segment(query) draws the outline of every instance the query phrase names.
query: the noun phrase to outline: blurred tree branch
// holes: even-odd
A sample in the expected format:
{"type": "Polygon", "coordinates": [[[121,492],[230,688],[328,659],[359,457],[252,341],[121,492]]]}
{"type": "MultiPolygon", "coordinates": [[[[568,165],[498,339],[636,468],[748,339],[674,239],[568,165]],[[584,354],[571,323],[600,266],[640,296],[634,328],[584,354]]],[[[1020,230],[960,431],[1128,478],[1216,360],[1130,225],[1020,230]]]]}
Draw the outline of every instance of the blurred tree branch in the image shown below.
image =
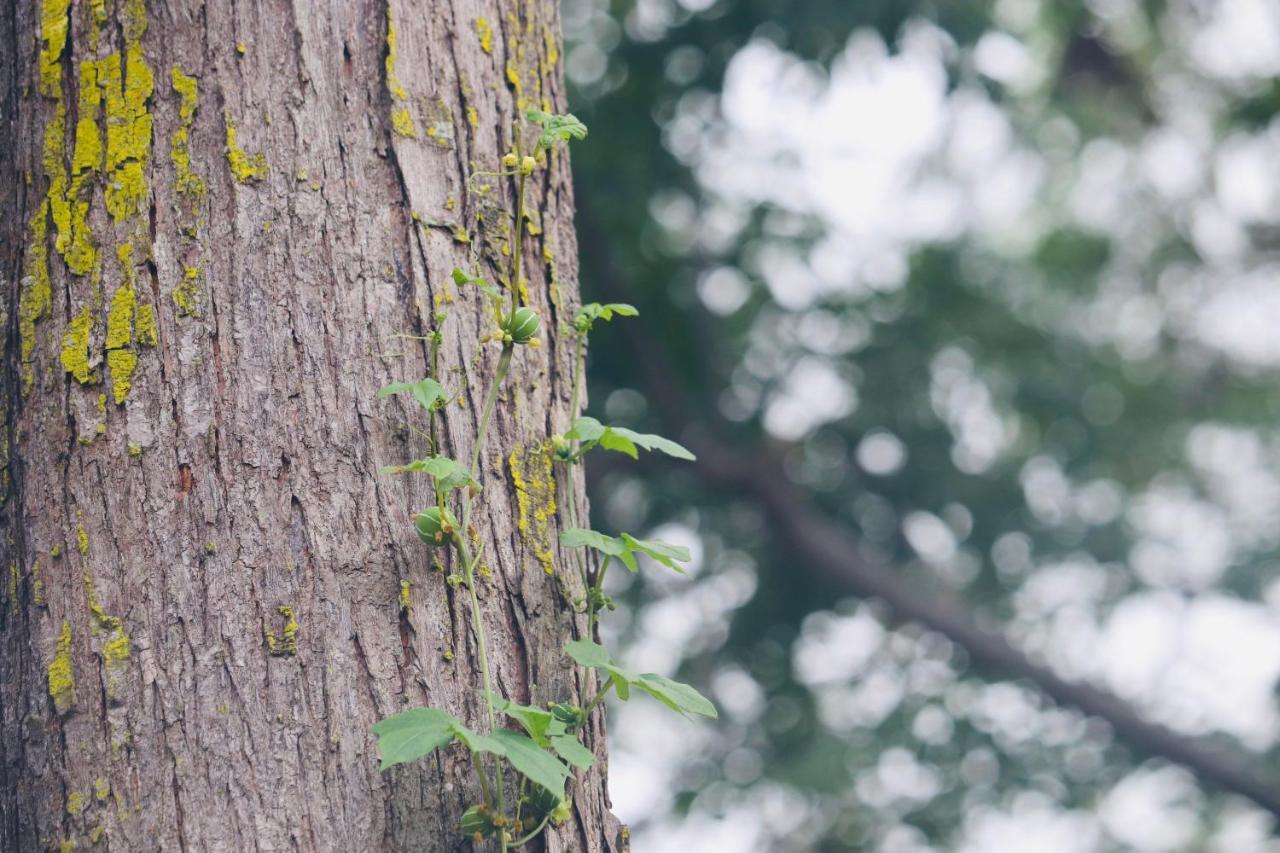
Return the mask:
{"type": "MultiPolygon", "coordinates": [[[[677,438],[697,455],[696,473],[707,484],[755,503],[771,522],[770,533],[780,538],[796,557],[796,568],[815,574],[823,583],[851,595],[882,600],[901,620],[912,621],[943,635],[966,650],[978,667],[1029,682],[1058,704],[1072,707],[1108,723],[1118,737],[1138,752],[1182,765],[1201,781],[1246,798],[1280,819],[1280,782],[1263,778],[1241,752],[1181,733],[1143,718],[1128,702],[1103,689],[1063,678],[1016,647],[1001,633],[982,624],[970,608],[937,589],[915,589],[894,569],[868,561],[846,527],[826,516],[787,475],[777,448],[731,446],[730,425],[713,412],[695,418],[660,344],[646,333],[644,324],[623,324],[616,330],[631,351],[646,354],[635,362],[667,434],[677,438]]],[[[603,299],[625,301],[628,295],[621,271],[609,256],[605,236],[592,232],[592,218],[583,205],[578,226],[595,245],[596,285],[603,299]]]]}

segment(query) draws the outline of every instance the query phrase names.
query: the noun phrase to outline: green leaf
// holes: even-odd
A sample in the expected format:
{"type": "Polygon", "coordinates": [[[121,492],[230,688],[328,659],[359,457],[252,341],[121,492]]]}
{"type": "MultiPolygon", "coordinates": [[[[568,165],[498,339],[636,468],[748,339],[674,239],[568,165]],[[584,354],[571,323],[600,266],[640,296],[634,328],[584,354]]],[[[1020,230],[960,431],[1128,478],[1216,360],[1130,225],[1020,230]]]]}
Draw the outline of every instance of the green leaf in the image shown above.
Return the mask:
{"type": "Polygon", "coordinates": [[[615,538],[595,531],[571,527],[560,534],[560,544],[566,547],[589,547],[622,561],[631,572],[638,572],[638,565],[634,555],[638,551],[679,572],[685,571],[675,561],[687,562],[691,559],[689,551],[685,548],[656,540],[640,540],[625,532],[615,538]]]}
{"type": "Polygon", "coordinates": [[[589,547],[611,556],[621,556],[626,550],[625,544],[619,539],[602,534],[596,531],[579,528],[570,528],[560,532],[560,545],[567,547],[589,547]]]}
{"type": "Polygon", "coordinates": [[[469,471],[461,463],[442,455],[422,458],[400,466],[386,466],[381,469],[383,474],[426,473],[435,480],[438,486],[448,491],[476,482],[469,471]]]}
{"type": "Polygon", "coordinates": [[[451,742],[455,736],[455,727],[460,724],[450,715],[435,708],[415,708],[395,714],[380,721],[372,726],[371,730],[378,740],[378,749],[383,770],[395,765],[413,761],[451,742]]]}
{"type": "Polygon", "coordinates": [[[602,448],[625,453],[633,459],[638,459],[638,452],[635,442],[621,434],[613,428],[606,428],[599,440],[599,444],[602,448]]]}
{"type": "Polygon", "coordinates": [[[455,268],[452,273],[452,277],[456,285],[460,287],[472,285],[478,288],[492,299],[501,302],[503,298],[502,292],[494,285],[482,277],[469,274],[459,268],[455,268]]]}
{"type": "Polygon", "coordinates": [[[549,736],[549,729],[554,720],[552,713],[545,709],[538,707],[518,704],[499,696],[493,694],[494,709],[516,720],[539,746],[546,747],[550,745],[549,736]]]}
{"type": "Polygon", "coordinates": [[[656,674],[649,673],[638,676],[633,682],[634,687],[642,690],[668,707],[676,711],[693,713],[712,718],[718,718],[718,712],[712,703],[691,686],[656,674]]]}
{"type": "Polygon", "coordinates": [[[586,126],[575,116],[571,114],[560,115],[547,113],[539,110],[532,110],[527,113],[528,120],[543,127],[537,146],[543,149],[549,149],[557,142],[561,141],[568,142],[571,138],[581,140],[587,136],[588,131],[586,126]]]}
{"type": "Polygon", "coordinates": [[[620,538],[628,547],[632,551],[638,551],[649,556],[658,562],[681,573],[685,571],[674,561],[688,562],[691,558],[690,552],[686,548],[669,544],[658,540],[644,540],[638,539],[626,533],[622,533],[620,538]]]}
{"type": "Polygon", "coordinates": [[[622,437],[647,450],[661,452],[676,458],[692,461],[696,459],[695,455],[678,443],[657,435],[639,433],[624,428],[610,427],[609,430],[622,437]]]}
{"type": "Polygon", "coordinates": [[[626,453],[633,458],[637,458],[637,447],[652,451],[658,451],[676,458],[693,461],[697,458],[691,452],[676,442],[654,434],[639,433],[626,428],[606,426],[594,418],[583,416],[575,419],[572,428],[563,436],[568,440],[575,440],[585,443],[597,443],[603,448],[626,453]]]}
{"type": "Polygon", "coordinates": [[[638,310],[629,304],[621,303],[589,303],[581,306],[575,314],[574,325],[579,331],[589,331],[596,320],[611,321],[614,315],[623,316],[638,316],[638,310]]]}
{"type": "Polygon", "coordinates": [[[500,745],[500,754],[505,756],[515,768],[532,782],[544,788],[559,798],[563,798],[565,782],[572,772],[560,761],[542,749],[535,741],[524,735],[500,728],[488,739],[500,745]]]}
{"type": "Polygon", "coordinates": [[[612,661],[608,651],[598,644],[588,639],[581,639],[568,642],[565,647],[566,653],[579,665],[590,668],[602,668],[610,665],[612,661]]]}
{"type": "Polygon", "coordinates": [[[617,665],[604,648],[589,640],[577,640],[566,644],[565,651],[581,666],[603,670],[609,674],[619,698],[624,701],[629,700],[630,686],[641,690],[673,710],[715,718],[719,716],[713,704],[692,687],[660,675],[651,673],[637,674],[628,671],[617,665]]]}
{"type": "Polygon", "coordinates": [[[563,436],[568,440],[575,440],[585,442],[598,441],[607,428],[597,420],[586,415],[575,419],[571,429],[563,436]]]}
{"type": "Polygon", "coordinates": [[[392,383],[382,387],[377,394],[377,398],[383,398],[395,394],[407,392],[411,394],[416,402],[424,409],[430,412],[437,401],[443,400],[446,396],[444,388],[434,379],[427,378],[415,383],[392,383]]]}
{"type": "Polygon", "coordinates": [[[595,755],[588,749],[575,737],[567,735],[561,735],[551,738],[551,746],[564,760],[575,767],[585,770],[590,768],[594,762],[595,755]]]}

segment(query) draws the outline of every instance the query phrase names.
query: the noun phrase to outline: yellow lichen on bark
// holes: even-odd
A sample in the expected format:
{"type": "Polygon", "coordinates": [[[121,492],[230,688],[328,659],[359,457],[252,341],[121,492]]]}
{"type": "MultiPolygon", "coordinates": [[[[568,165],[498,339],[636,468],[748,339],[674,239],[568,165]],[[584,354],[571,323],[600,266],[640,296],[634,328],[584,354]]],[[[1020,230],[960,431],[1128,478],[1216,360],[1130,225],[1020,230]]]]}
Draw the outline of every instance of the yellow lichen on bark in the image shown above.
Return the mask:
{"type": "Polygon", "coordinates": [[[121,618],[107,613],[100,603],[90,575],[86,572],[83,579],[88,605],[93,618],[92,627],[94,636],[101,640],[99,651],[103,664],[105,690],[109,703],[118,704],[123,701],[125,694],[125,680],[131,655],[131,640],[124,630],[121,618]]]}
{"type": "Polygon", "coordinates": [[[180,316],[198,316],[202,297],[201,283],[203,279],[203,270],[199,267],[185,266],[183,281],[173,290],[171,295],[180,316]]]}
{"type": "Polygon", "coordinates": [[[474,22],[475,29],[480,42],[481,49],[487,54],[491,54],[493,49],[493,33],[491,24],[485,17],[477,17],[474,22]]]}
{"type": "Polygon", "coordinates": [[[103,98],[98,78],[98,62],[86,59],[79,66],[79,101],[68,198],[70,221],[69,241],[59,239],[58,246],[71,272],[84,276],[92,269],[95,258],[95,250],[87,218],[94,181],[94,175],[102,170],[105,152],[97,116],[103,98]]]}
{"type": "Polygon", "coordinates": [[[62,76],[61,58],[66,46],[70,27],[70,0],[44,0],[41,7],[41,20],[40,31],[41,41],[39,53],[39,91],[50,98],[61,98],[62,76]]]}
{"type": "Polygon", "coordinates": [[[298,648],[297,637],[299,629],[294,610],[291,606],[282,605],[277,608],[277,612],[285,619],[281,637],[277,637],[275,633],[270,626],[264,626],[264,634],[269,653],[274,656],[293,656],[297,654],[298,648]]]}
{"type": "Polygon", "coordinates": [[[226,118],[226,156],[233,175],[238,182],[243,184],[260,182],[267,176],[268,168],[264,155],[260,152],[251,156],[238,145],[236,125],[231,119],[226,118]]]}
{"type": "Polygon", "coordinates": [[[138,359],[132,347],[134,315],[136,299],[133,281],[134,277],[132,256],[133,246],[128,242],[118,247],[117,254],[124,280],[113,296],[107,319],[105,346],[107,364],[110,371],[113,397],[116,404],[121,404],[127,398],[138,359]]]}
{"type": "Polygon", "coordinates": [[[55,655],[47,667],[48,691],[59,717],[74,709],[76,700],[74,675],[71,657],[72,634],[69,622],[64,619],[57,641],[55,655]]]}
{"type": "Polygon", "coordinates": [[[527,451],[519,446],[508,456],[508,464],[517,499],[518,518],[517,529],[521,536],[533,549],[536,557],[547,574],[554,573],[554,558],[551,541],[551,528],[556,514],[555,483],[552,465],[552,451],[549,441],[527,451]]]}
{"type": "Polygon", "coordinates": [[[80,384],[95,384],[101,381],[101,377],[91,368],[89,354],[91,333],[93,322],[89,307],[85,306],[69,323],[64,333],[61,361],[65,371],[71,374],[80,384]]]}
{"type": "Polygon", "coordinates": [[[177,65],[171,67],[170,76],[172,88],[180,97],[179,115],[181,124],[172,136],[170,153],[175,172],[175,190],[180,194],[188,196],[197,201],[202,200],[207,192],[204,181],[192,168],[190,150],[190,132],[198,102],[198,82],[196,78],[185,75],[177,65]]]}
{"type": "Polygon", "coordinates": [[[141,212],[150,199],[145,171],[151,148],[153,118],[146,107],[154,91],[154,78],[151,68],[147,65],[139,43],[127,41],[123,61],[118,51],[100,61],[98,72],[105,96],[106,132],[106,170],[109,176],[106,191],[106,206],[115,221],[120,222],[141,212]]]}
{"type": "Polygon", "coordinates": [[[386,85],[393,101],[390,118],[393,131],[402,137],[417,138],[416,126],[408,106],[408,93],[401,84],[396,72],[397,52],[397,38],[395,24],[389,3],[387,13],[387,55],[385,61],[386,85]]]}

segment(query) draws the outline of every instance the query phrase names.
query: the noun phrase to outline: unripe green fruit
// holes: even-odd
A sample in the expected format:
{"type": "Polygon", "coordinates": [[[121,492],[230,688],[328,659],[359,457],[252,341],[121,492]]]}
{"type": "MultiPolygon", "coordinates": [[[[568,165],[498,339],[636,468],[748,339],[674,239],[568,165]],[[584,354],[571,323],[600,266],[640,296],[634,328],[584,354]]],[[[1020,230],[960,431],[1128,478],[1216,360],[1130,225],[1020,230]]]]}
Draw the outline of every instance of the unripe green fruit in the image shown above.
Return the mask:
{"type": "Polygon", "coordinates": [[[420,539],[429,546],[436,546],[446,543],[458,525],[457,520],[446,510],[442,512],[439,507],[431,507],[416,515],[414,519],[415,528],[420,539]]]}
{"type": "Polygon", "coordinates": [[[513,343],[524,344],[536,337],[539,331],[540,323],[538,316],[531,308],[523,307],[516,310],[506,321],[504,325],[504,335],[509,335],[513,343]]]}

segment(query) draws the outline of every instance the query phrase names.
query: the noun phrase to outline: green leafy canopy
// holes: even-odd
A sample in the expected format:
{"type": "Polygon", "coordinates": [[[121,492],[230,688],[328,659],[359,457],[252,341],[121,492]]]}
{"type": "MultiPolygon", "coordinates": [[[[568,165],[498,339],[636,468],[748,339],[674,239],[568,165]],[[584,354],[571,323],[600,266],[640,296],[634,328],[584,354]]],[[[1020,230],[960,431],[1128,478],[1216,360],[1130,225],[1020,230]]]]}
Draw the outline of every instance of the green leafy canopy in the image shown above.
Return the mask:
{"type": "Polygon", "coordinates": [[[619,666],[604,648],[588,639],[570,641],[565,647],[565,652],[580,665],[601,670],[608,673],[611,682],[620,698],[626,701],[632,687],[646,693],[667,707],[681,713],[691,713],[717,719],[718,713],[714,705],[691,686],[653,673],[636,674],[619,666]]]}

